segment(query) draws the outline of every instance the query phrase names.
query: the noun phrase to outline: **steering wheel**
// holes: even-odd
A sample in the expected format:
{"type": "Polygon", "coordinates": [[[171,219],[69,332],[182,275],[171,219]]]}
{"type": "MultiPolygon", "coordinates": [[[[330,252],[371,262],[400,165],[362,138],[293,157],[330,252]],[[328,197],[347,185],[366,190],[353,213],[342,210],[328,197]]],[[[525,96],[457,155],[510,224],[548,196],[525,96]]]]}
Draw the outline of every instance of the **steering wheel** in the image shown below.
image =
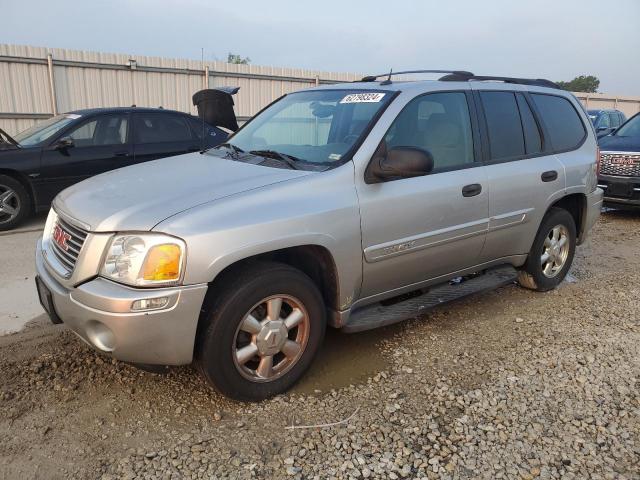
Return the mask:
{"type": "Polygon", "coordinates": [[[343,143],[352,143],[356,141],[359,137],[359,135],[353,134],[349,134],[343,138],[343,143]]]}

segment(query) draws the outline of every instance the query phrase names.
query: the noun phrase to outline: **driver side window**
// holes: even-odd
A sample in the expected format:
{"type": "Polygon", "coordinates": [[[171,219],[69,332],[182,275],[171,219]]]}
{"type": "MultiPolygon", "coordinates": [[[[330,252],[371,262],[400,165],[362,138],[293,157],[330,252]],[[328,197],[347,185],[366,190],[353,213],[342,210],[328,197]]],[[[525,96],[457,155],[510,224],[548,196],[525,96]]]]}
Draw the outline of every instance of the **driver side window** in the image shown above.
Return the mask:
{"type": "Polygon", "coordinates": [[[73,140],[76,147],[104,146],[113,145],[121,145],[126,143],[127,135],[127,127],[128,123],[126,115],[103,115],[86,122],[71,132],[68,136],[73,140]]]}
{"type": "Polygon", "coordinates": [[[461,92],[447,92],[445,93],[433,93],[417,97],[405,106],[393,123],[385,137],[387,149],[398,147],[416,147],[429,151],[433,157],[434,163],[434,172],[445,170],[451,170],[474,163],[473,138],[469,110],[465,93],[461,92]]]}

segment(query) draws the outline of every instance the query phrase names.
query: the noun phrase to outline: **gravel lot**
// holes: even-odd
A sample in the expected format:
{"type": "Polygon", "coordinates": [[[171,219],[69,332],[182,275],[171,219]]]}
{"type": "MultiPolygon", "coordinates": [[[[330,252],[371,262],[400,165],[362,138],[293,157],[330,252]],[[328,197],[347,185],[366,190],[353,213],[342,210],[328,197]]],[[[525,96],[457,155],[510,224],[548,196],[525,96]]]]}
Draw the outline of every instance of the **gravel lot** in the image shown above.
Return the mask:
{"type": "Polygon", "coordinates": [[[0,338],[0,478],[362,478],[506,478],[640,479],[640,214],[611,212],[604,214],[588,243],[579,249],[571,278],[556,291],[540,295],[512,286],[440,308],[420,318],[378,331],[352,336],[331,332],[313,370],[292,393],[258,404],[238,404],[210,391],[191,368],[181,368],[164,375],[144,373],[95,353],[62,327],[37,322],[20,333],[0,338]],[[302,427],[341,421],[345,422],[331,427],[302,427]]]}

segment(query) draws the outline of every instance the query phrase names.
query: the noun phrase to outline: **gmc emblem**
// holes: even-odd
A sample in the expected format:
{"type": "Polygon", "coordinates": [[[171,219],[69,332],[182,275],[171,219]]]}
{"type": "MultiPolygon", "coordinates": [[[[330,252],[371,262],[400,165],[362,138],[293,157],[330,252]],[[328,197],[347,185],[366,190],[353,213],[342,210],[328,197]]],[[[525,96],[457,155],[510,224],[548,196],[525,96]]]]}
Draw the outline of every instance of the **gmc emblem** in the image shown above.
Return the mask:
{"type": "Polygon", "coordinates": [[[636,161],[634,158],[630,157],[612,157],[610,161],[611,164],[618,165],[635,165],[636,161]]]}
{"type": "Polygon", "coordinates": [[[71,239],[71,235],[66,232],[57,224],[55,224],[52,235],[54,241],[63,251],[67,251],[69,247],[68,246],[67,241],[71,239]]]}

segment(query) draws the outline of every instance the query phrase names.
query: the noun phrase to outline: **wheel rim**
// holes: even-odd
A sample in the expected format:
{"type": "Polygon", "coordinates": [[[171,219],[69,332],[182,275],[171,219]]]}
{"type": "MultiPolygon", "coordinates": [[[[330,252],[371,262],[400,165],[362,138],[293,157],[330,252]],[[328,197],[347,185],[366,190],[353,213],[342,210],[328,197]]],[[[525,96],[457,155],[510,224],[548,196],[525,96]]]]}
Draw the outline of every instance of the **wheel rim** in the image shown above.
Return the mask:
{"type": "Polygon", "coordinates": [[[20,209],[20,199],[16,192],[11,188],[5,185],[0,185],[0,224],[10,222],[18,216],[20,209]]]}
{"type": "Polygon", "coordinates": [[[569,240],[569,230],[563,225],[555,225],[548,233],[543,245],[543,250],[540,259],[543,274],[548,278],[552,278],[558,275],[565,265],[569,254],[570,243],[569,240]]]}
{"type": "Polygon", "coordinates": [[[235,366],[242,376],[253,382],[270,382],[280,377],[290,370],[300,359],[306,347],[309,336],[310,322],[308,314],[302,303],[297,299],[291,296],[279,294],[265,298],[253,306],[242,319],[236,331],[232,348],[232,355],[235,366]]]}

